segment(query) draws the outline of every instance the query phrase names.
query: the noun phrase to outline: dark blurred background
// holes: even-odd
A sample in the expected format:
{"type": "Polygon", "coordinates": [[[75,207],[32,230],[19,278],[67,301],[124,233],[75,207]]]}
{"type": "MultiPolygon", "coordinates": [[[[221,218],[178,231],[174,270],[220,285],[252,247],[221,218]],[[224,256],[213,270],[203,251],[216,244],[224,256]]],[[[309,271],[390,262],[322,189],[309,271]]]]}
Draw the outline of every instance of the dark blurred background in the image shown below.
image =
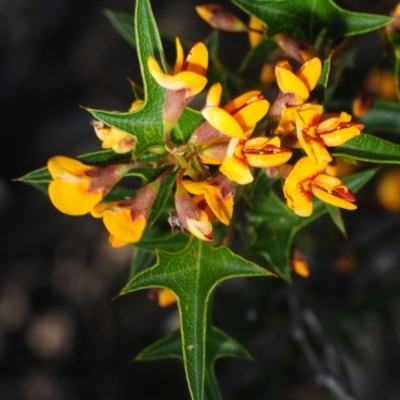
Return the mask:
{"type": "MultiPolygon", "coordinates": [[[[131,362],[135,355],[143,348],[178,326],[177,308],[160,309],[143,291],[111,301],[129,277],[131,248],[111,249],[101,221],[88,217],[70,217],[57,212],[45,195],[34,188],[11,180],[42,166],[54,154],[73,156],[100,148],[90,123],[92,117],[78,105],[125,111],[133,100],[128,78],[141,82],[135,51],[117,33],[104,15],[104,8],[133,13],[133,0],[1,0],[0,5],[0,90],[3,105],[0,109],[0,125],[2,129],[0,193],[1,238],[0,301],[0,400],[62,400],[71,399],[122,400],[135,399],[146,400],[189,399],[182,364],[175,359],[147,363],[131,362]]],[[[222,360],[217,363],[217,373],[225,399],[258,399],[287,400],[340,399],[391,400],[400,399],[400,246],[399,213],[386,212],[375,199],[375,188],[380,174],[358,196],[359,211],[345,214],[349,238],[345,240],[327,217],[309,226],[296,243],[308,256],[312,276],[307,279],[296,277],[292,286],[277,280],[235,280],[221,286],[218,291],[214,322],[249,348],[254,361],[222,360]]],[[[194,8],[197,2],[184,0],[162,1],[151,0],[160,29],[192,41],[203,40],[211,29],[198,18],[194,8]]],[[[223,59],[237,63],[237,55],[248,46],[246,36],[222,33],[223,59]]],[[[347,2],[353,9],[365,11],[377,2],[347,2]]],[[[226,1],[219,3],[242,16],[233,5],[226,1]]],[[[390,11],[390,3],[384,2],[383,7],[390,11]]]]}

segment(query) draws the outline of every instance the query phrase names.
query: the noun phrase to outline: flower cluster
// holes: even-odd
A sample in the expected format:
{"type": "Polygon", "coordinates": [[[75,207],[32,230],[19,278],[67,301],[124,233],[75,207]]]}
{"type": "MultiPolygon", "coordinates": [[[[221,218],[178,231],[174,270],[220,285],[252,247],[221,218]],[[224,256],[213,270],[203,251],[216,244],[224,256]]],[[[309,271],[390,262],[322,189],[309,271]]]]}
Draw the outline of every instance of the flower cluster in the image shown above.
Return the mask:
{"type": "MultiPolygon", "coordinates": [[[[311,216],[314,196],[327,203],[350,210],[355,209],[355,196],[338,178],[327,173],[328,166],[332,159],[328,147],[339,146],[359,134],[363,128],[361,124],[351,121],[352,117],[345,112],[327,115],[312,95],[319,82],[322,65],[313,48],[284,35],[277,35],[276,42],[302,64],[295,73],[287,60],[276,61],[274,73],[279,93],[271,105],[260,90],[247,91],[221,106],[223,89],[221,83],[215,83],[209,88],[202,112],[204,120],[192,133],[187,143],[176,147],[171,140],[170,133],[179,120],[186,106],[207,85],[208,51],[203,43],[195,43],[185,57],[180,40],[176,39],[176,59],[172,72],[165,72],[154,57],[148,57],[147,68],[157,84],[164,88],[166,92],[162,113],[166,153],[156,166],[166,167],[159,177],[139,190],[135,196],[110,202],[104,197],[130,170],[143,165],[133,160],[124,164],[116,164],[103,167],[89,165],[61,156],[52,157],[47,165],[53,179],[49,187],[50,199],[59,210],[70,215],[90,214],[96,218],[101,218],[110,234],[110,243],[115,247],[137,242],[141,239],[164,178],[173,171],[177,173],[174,201],[177,215],[171,215],[169,221],[172,227],[176,226],[202,240],[213,240],[213,223],[216,219],[225,225],[230,225],[233,213],[235,193],[238,186],[251,183],[254,179],[254,168],[263,169],[269,174],[280,175],[284,180],[283,191],[288,207],[301,216],[311,216]]],[[[249,32],[252,46],[263,37],[264,29],[259,20],[252,19],[248,27],[219,7],[207,5],[196,8],[200,15],[216,28],[249,32]]],[[[130,152],[134,148],[136,137],[95,120],[93,125],[103,147],[122,153],[130,152]]],[[[143,106],[143,102],[136,100],[129,109],[133,112],[143,106]]]]}

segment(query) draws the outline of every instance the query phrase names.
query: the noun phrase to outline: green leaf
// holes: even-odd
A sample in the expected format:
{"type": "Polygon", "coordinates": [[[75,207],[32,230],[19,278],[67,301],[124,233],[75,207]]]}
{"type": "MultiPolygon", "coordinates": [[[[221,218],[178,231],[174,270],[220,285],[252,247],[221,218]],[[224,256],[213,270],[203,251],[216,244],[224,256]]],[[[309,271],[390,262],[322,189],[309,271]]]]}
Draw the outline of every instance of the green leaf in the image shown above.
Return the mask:
{"type": "Polygon", "coordinates": [[[268,35],[271,37],[279,33],[286,33],[300,37],[314,43],[318,36],[322,36],[327,40],[333,40],[341,37],[354,35],[363,33],[378,29],[392,21],[391,17],[386,16],[362,13],[348,11],[340,7],[331,0],[232,0],[235,4],[246,12],[254,15],[263,21],[268,27],[268,35]]]}
{"type": "Polygon", "coordinates": [[[326,89],[328,85],[328,82],[330,73],[331,65],[331,60],[329,56],[323,63],[321,75],[319,79],[318,85],[321,86],[326,89]]]}
{"type": "MultiPolygon", "coordinates": [[[[222,399],[215,376],[214,365],[216,360],[223,357],[230,357],[246,359],[252,359],[247,350],[241,345],[222,331],[212,326],[207,332],[206,345],[206,359],[205,390],[207,397],[211,400],[222,399]]],[[[146,349],[139,353],[135,360],[142,361],[169,358],[183,358],[182,349],[181,335],[179,330],[173,332],[164,338],[146,348],[146,349]]]]}
{"type": "MultiPolygon", "coordinates": [[[[316,198],[314,201],[313,212],[310,217],[302,217],[298,216],[283,203],[268,185],[265,179],[255,192],[255,196],[251,205],[250,211],[248,215],[250,230],[247,234],[253,238],[251,245],[251,249],[255,251],[267,259],[276,273],[287,282],[291,282],[290,261],[290,252],[292,243],[295,235],[299,230],[327,212],[328,211],[324,203],[316,198]]],[[[370,180],[374,174],[376,170],[367,170],[343,179],[343,183],[355,193],[370,180]]]]}
{"type": "Polygon", "coordinates": [[[111,23],[115,28],[127,41],[130,44],[136,49],[136,37],[135,32],[132,15],[123,12],[119,12],[115,11],[105,10],[105,15],[107,16],[111,23]]]}
{"type": "Polygon", "coordinates": [[[182,347],[185,369],[192,400],[203,400],[204,394],[204,385],[206,358],[206,342],[207,312],[208,302],[212,291],[218,283],[230,278],[252,276],[265,276],[269,275],[268,271],[236,255],[226,247],[213,248],[207,243],[191,237],[189,244],[178,253],[171,253],[156,251],[157,257],[157,264],[153,267],[142,272],[126,285],[120,294],[125,294],[133,291],[155,287],[167,288],[177,296],[181,323],[182,347]]]}
{"type": "Polygon", "coordinates": [[[332,153],[335,156],[351,160],[356,160],[375,163],[394,164],[400,164],[400,145],[392,143],[381,138],[364,133],[353,138],[341,146],[335,148],[332,153]]]}
{"type": "Polygon", "coordinates": [[[396,84],[397,96],[399,100],[400,98],[400,34],[398,33],[388,33],[387,35],[389,40],[392,44],[394,48],[395,58],[396,58],[395,67],[395,74],[396,84]]]}
{"type": "Polygon", "coordinates": [[[388,132],[389,133],[400,134],[400,103],[397,102],[387,101],[376,99],[371,109],[363,116],[359,118],[361,122],[365,125],[365,129],[367,132],[376,133],[388,132]]]}
{"type": "Polygon", "coordinates": [[[184,234],[180,232],[172,234],[166,234],[162,235],[158,232],[154,233],[155,229],[153,227],[148,233],[151,235],[145,234],[144,236],[139,242],[135,243],[135,247],[141,250],[148,252],[154,253],[158,250],[170,252],[177,252],[188,244],[190,237],[188,234],[184,234]]]}
{"type": "Polygon", "coordinates": [[[337,207],[329,204],[325,204],[325,206],[332,220],[345,237],[347,237],[347,233],[346,230],[342,216],[340,208],[337,207]]]}

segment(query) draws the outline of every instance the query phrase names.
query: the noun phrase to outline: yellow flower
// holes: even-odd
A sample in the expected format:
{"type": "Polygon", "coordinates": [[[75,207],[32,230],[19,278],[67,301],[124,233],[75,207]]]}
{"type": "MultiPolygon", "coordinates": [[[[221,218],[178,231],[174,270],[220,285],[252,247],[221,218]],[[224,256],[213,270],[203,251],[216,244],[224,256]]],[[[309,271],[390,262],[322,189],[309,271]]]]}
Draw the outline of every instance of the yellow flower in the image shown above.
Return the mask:
{"type": "Polygon", "coordinates": [[[163,308],[167,307],[177,302],[176,295],[175,297],[174,293],[167,289],[160,289],[158,293],[158,305],[163,308]]]}
{"type": "Polygon", "coordinates": [[[304,62],[295,75],[292,71],[292,68],[288,62],[289,61],[284,60],[278,63],[275,68],[275,72],[278,85],[283,94],[292,94],[293,98],[289,105],[299,105],[305,102],[308,98],[311,92],[316,86],[320,77],[322,69],[322,65],[320,59],[315,57],[305,62],[304,62]]]}
{"type": "Polygon", "coordinates": [[[324,169],[327,163],[316,164],[309,157],[304,157],[298,161],[288,176],[283,187],[285,197],[287,200],[288,207],[292,209],[297,215],[306,217],[311,215],[313,208],[312,195],[329,204],[349,210],[353,210],[357,208],[353,203],[355,200],[355,196],[338,178],[321,173],[324,169]]]}
{"type": "Polygon", "coordinates": [[[262,96],[261,92],[257,90],[247,92],[237,97],[231,101],[222,108],[219,107],[222,93],[222,87],[220,83],[215,83],[209,90],[206,101],[206,105],[202,111],[204,117],[212,127],[228,136],[243,139],[247,139],[254,129],[256,125],[266,114],[269,108],[269,102],[262,96]]]}
{"type": "MultiPolygon", "coordinates": [[[[211,241],[213,236],[213,229],[207,212],[200,208],[191,197],[182,184],[182,175],[178,178],[175,196],[175,205],[177,212],[180,226],[191,233],[200,240],[211,241]]],[[[197,201],[201,201],[200,197],[197,201]]]]}
{"type": "Polygon", "coordinates": [[[103,222],[110,235],[110,242],[113,247],[120,247],[132,243],[138,242],[142,236],[153,204],[156,198],[160,185],[160,181],[156,180],[141,189],[135,197],[125,200],[99,204],[92,209],[91,213],[94,218],[103,218],[103,222]]]}
{"type": "Polygon", "coordinates": [[[197,182],[186,180],[182,180],[183,187],[190,193],[197,195],[203,195],[207,204],[211,209],[214,215],[225,225],[229,225],[233,210],[233,192],[236,187],[236,183],[231,181],[222,174],[209,181],[197,182]]]}
{"type": "Polygon", "coordinates": [[[322,115],[323,107],[320,105],[308,103],[297,109],[296,125],[297,129],[297,136],[301,146],[309,157],[316,162],[330,162],[332,158],[326,148],[329,147],[340,146],[352,138],[360,134],[361,130],[363,129],[363,125],[351,121],[351,116],[344,112],[333,115],[327,115],[324,119],[322,115]]]}
{"type": "Polygon", "coordinates": [[[220,29],[226,31],[234,32],[238,32],[247,31],[247,26],[238,18],[233,14],[219,5],[217,4],[203,4],[205,5],[196,6],[196,10],[199,16],[215,29],[220,29]]]}
{"type": "Polygon", "coordinates": [[[259,44],[263,37],[265,30],[264,23],[259,19],[253,15],[250,15],[249,24],[249,37],[250,47],[253,48],[255,47],[259,44]]]}
{"type": "MultiPolygon", "coordinates": [[[[100,121],[96,120],[92,122],[95,132],[97,136],[102,142],[102,148],[107,149],[113,149],[117,153],[121,154],[129,152],[134,146],[136,141],[133,136],[116,128],[107,125],[100,121]]],[[[129,111],[135,111],[143,105],[143,100],[135,100],[130,107],[129,111]]]]}
{"type": "Polygon", "coordinates": [[[253,181],[253,177],[250,170],[250,166],[261,168],[267,168],[280,166],[288,161],[292,155],[292,151],[282,146],[279,137],[270,138],[264,137],[257,137],[248,140],[232,139],[229,145],[226,156],[223,163],[220,168],[220,171],[233,181],[243,185],[253,181]]]}
{"type": "Polygon", "coordinates": [[[49,197],[55,207],[65,214],[74,215],[83,215],[91,211],[94,206],[99,203],[102,199],[111,189],[129,170],[129,165],[118,164],[103,168],[85,165],[79,161],[63,156],[54,156],[48,162],[48,168],[53,180],[49,185],[49,197]]]}
{"type": "Polygon", "coordinates": [[[206,46],[200,42],[193,45],[185,59],[182,47],[178,38],[176,38],[176,46],[177,56],[172,75],[164,73],[155,58],[151,56],[147,60],[150,73],[160,86],[173,91],[185,90],[185,98],[189,98],[199,93],[205,87],[207,80],[205,77],[208,65],[208,52],[206,46]]]}

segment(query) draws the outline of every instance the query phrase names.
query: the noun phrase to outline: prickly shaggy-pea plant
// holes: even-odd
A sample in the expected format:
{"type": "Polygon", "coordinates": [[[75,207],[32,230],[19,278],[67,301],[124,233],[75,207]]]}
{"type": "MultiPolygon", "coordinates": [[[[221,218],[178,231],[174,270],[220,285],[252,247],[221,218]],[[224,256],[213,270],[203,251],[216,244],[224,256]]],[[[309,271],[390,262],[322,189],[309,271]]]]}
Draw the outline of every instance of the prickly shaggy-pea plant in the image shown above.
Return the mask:
{"type": "Polygon", "coordinates": [[[112,112],[88,108],[95,132],[102,144],[102,150],[72,158],[59,155],[51,158],[46,167],[27,174],[20,179],[46,189],[54,206],[64,213],[77,216],[89,213],[96,218],[101,218],[110,235],[112,247],[133,246],[132,276],[119,295],[150,288],[157,294],[161,307],[177,302],[181,327],[141,352],[137,360],[177,357],[182,359],[192,400],[222,399],[214,371],[214,361],[222,357],[250,358],[248,350],[212,324],[213,293],[218,283],[240,277],[279,278],[291,284],[293,272],[306,277],[309,273],[306,259],[292,246],[296,232],[326,213],[344,235],[346,230],[341,210],[356,210],[356,193],[374,176],[376,169],[369,164],[400,164],[400,146],[373,135],[382,124],[396,126],[391,119],[400,109],[396,102],[373,101],[377,91],[375,81],[386,54],[367,71],[348,82],[344,66],[353,50],[351,37],[381,29],[382,39],[388,49],[393,46],[397,57],[394,78],[399,89],[400,8],[395,9],[392,16],[352,12],[343,9],[330,0],[231,0],[251,18],[248,24],[215,3],[196,7],[199,15],[216,30],[205,40],[192,44],[175,38],[176,60],[168,64],[163,51],[163,41],[170,41],[169,36],[160,36],[149,0],[136,0],[134,18],[118,12],[108,12],[109,19],[137,51],[143,83],[132,83],[134,101],[127,112],[112,112]],[[218,59],[218,29],[249,34],[250,47],[238,71],[218,59]],[[123,189],[118,183],[127,176],[139,176],[143,183],[139,189],[123,189]],[[359,172],[345,176],[340,169],[344,162],[350,165],[363,162],[364,168],[359,172]],[[199,111],[189,107],[190,101],[202,91],[206,93],[204,107],[199,111]],[[247,71],[261,65],[261,76],[256,81],[247,71]],[[156,259],[143,257],[145,253],[155,254],[156,259]]]}

